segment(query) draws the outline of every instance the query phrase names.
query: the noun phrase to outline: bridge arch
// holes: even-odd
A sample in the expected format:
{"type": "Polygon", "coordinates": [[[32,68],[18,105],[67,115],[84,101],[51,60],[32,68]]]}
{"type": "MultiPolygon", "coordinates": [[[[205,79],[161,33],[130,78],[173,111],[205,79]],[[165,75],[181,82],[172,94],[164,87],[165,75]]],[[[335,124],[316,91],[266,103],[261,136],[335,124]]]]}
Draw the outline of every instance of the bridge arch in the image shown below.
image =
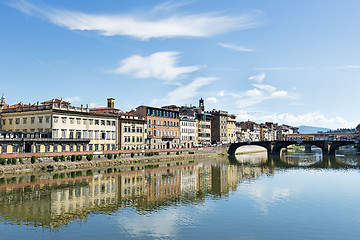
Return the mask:
{"type": "Polygon", "coordinates": [[[340,147],[349,145],[353,145],[357,144],[353,141],[335,141],[331,143],[330,146],[329,152],[335,154],[335,151],[339,149],[340,147]]]}
{"type": "Polygon", "coordinates": [[[273,152],[276,153],[280,153],[281,151],[281,149],[286,148],[289,146],[298,144],[299,145],[307,145],[319,147],[324,153],[324,148],[326,148],[323,143],[324,142],[318,142],[314,141],[308,142],[302,142],[286,141],[282,141],[277,143],[276,143],[273,149],[273,152]]]}
{"type": "Polygon", "coordinates": [[[272,150],[271,146],[271,142],[240,142],[238,143],[234,143],[230,145],[228,150],[228,154],[233,155],[235,155],[237,149],[243,146],[258,146],[262,147],[266,149],[269,154],[272,150]]]}

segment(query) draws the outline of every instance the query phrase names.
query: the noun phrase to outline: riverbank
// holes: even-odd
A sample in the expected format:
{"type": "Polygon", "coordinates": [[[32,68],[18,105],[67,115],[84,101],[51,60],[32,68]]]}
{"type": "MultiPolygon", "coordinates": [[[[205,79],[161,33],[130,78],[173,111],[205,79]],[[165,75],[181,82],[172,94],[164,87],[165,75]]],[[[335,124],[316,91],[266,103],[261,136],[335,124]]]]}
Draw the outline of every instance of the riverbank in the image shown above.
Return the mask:
{"type": "Polygon", "coordinates": [[[132,154],[128,156],[116,158],[113,154],[109,160],[110,155],[98,155],[89,160],[85,158],[81,158],[81,160],[68,160],[55,162],[54,160],[47,159],[43,162],[32,163],[18,163],[14,165],[0,165],[0,175],[14,174],[28,172],[34,172],[32,173],[47,171],[56,171],[78,169],[86,169],[104,167],[108,167],[123,166],[139,164],[152,164],[164,162],[170,162],[188,160],[193,160],[211,158],[218,156],[220,154],[214,150],[199,150],[197,151],[192,151],[184,152],[180,151],[174,152],[168,152],[166,154],[161,154],[149,156],[149,154],[132,154]]]}

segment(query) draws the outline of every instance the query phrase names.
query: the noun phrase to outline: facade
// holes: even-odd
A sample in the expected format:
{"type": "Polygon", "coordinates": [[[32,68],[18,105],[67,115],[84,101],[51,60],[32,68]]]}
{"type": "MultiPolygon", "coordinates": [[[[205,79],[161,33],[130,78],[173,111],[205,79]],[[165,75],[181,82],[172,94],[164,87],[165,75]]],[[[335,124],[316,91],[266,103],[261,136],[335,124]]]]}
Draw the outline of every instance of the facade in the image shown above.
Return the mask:
{"type": "Polygon", "coordinates": [[[226,111],[217,110],[213,109],[210,113],[213,117],[211,119],[211,142],[214,143],[227,143],[229,139],[227,124],[228,124],[228,112],[226,111]]]}
{"type": "Polygon", "coordinates": [[[192,148],[197,145],[197,121],[194,116],[192,116],[180,115],[180,143],[182,148],[192,148]]]}
{"type": "Polygon", "coordinates": [[[242,135],[242,141],[251,142],[256,141],[260,141],[261,137],[261,132],[260,125],[254,122],[250,121],[245,121],[247,122],[240,122],[241,129],[242,135]]]}
{"type": "Polygon", "coordinates": [[[132,150],[147,149],[145,142],[147,138],[147,126],[145,118],[138,116],[130,114],[121,114],[119,117],[119,129],[118,133],[119,145],[119,150],[132,150]]]}
{"type": "Polygon", "coordinates": [[[227,123],[226,127],[227,131],[227,142],[229,143],[233,143],[237,141],[236,132],[236,116],[234,115],[229,115],[227,118],[227,123]]]}
{"type": "Polygon", "coordinates": [[[210,146],[212,142],[211,139],[212,130],[211,127],[211,121],[212,115],[211,115],[207,113],[202,113],[204,114],[197,114],[197,133],[198,133],[197,137],[197,141],[199,146],[210,146]]]}
{"type": "MultiPolygon", "coordinates": [[[[21,103],[2,109],[2,131],[17,133],[13,136],[20,136],[19,133],[27,133],[22,135],[22,139],[12,140],[14,145],[18,145],[17,152],[57,152],[90,151],[104,151],[117,149],[117,138],[116,134],[118,125],[116,115],[91,112],[89,108],[71,106],[70,103],[58,99],[54,99],[40,104],[26,105],[21,103]]],[[[9,149],[9,140],[4,139],[1,151],[3,153],[13,153],[15,149],[9,149]]]]}
{"type": "Polygon", "coordinates": [[[180,134],[179,115],[179,111],[165,108],[159,108],[147,106],[139,106],[131,113],[144,118],[146,122],[147,126],[147,138],[146,143],[149,149],[163,149],[180,148],[180,134]]]}
{"type": "Polygon", "coordinates": [[[278,125],[277,123],[269,122],[265,122],[266,127],[267,125],[268,131],[268,137],[269,141],[275,141],[277,138],[276,133],[277,133],[276,129],[278,125]]]}
{"type": "Polygon", "coordinates": [[[277,132],[277,140],[287,140],[290,133],[291,134],[299,134],[298,129],[297,127],[293,127],[288,125],[283,125],[285,124],[278,126],[276,130],[277,132]]]}

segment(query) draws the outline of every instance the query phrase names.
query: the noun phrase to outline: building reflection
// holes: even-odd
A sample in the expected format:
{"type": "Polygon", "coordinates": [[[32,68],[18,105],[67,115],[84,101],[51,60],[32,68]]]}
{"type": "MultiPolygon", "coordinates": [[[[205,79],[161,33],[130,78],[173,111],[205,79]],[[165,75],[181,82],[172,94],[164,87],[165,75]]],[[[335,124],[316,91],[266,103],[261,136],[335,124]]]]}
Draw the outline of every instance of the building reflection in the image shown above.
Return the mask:
{"type": "Polygon", "coordinates": [[[252,181],[268,170],[258,166],[243,165],[214,160],[205,162],[193,163],[177,163],[172,166],[166,165],[162,166],[154,165],[142,166],[135,169],[106,169],[59,173],[53,174],[45,174],[38,176],[30,176],[6,178],[0,178],[0,217],[2,221],[20,224],[27,224],[52,230],[57,230],[75,221],[86,221],[89,214],[120,211],[124,208],[131,207],[142,213],[159,209],[178,203],[200,204],[205,201],[207,197],[213,198],[226,197],[230,192],[235,191],[239,182],[246,181],[252,181]]]}

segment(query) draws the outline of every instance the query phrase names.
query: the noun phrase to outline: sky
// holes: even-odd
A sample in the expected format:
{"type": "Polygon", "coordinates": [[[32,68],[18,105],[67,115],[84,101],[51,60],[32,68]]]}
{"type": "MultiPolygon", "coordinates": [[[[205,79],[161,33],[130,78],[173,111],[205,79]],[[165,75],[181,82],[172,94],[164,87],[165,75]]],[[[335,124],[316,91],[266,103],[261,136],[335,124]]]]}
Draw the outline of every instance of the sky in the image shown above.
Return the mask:
{"type": "Polygon", "coordinates": [[[206,110],[221,109],[237,115],[237,121],[252,120],[259,123],[269,121],[296,126],[304,125],[333,128],[355,128],[360,122],[359,100],[360,78],[360,13],[360,0],[307,0],[299,1],[277,0],[228,0],[224,1],[208,0],[163,1],[157,0],[100,0],[85,1],[55,0],[0,0],[0,92],[5,93],[7,104],[37,102],[57,98],[69,101],[76,106],[87,104],[91,107],[105,106],[107,97],[115,97],[115,106],[126,112],[140,105],[160,106],[173,104],[180,105],[198,105],[199,98],[205,99],[206,110]]]}

